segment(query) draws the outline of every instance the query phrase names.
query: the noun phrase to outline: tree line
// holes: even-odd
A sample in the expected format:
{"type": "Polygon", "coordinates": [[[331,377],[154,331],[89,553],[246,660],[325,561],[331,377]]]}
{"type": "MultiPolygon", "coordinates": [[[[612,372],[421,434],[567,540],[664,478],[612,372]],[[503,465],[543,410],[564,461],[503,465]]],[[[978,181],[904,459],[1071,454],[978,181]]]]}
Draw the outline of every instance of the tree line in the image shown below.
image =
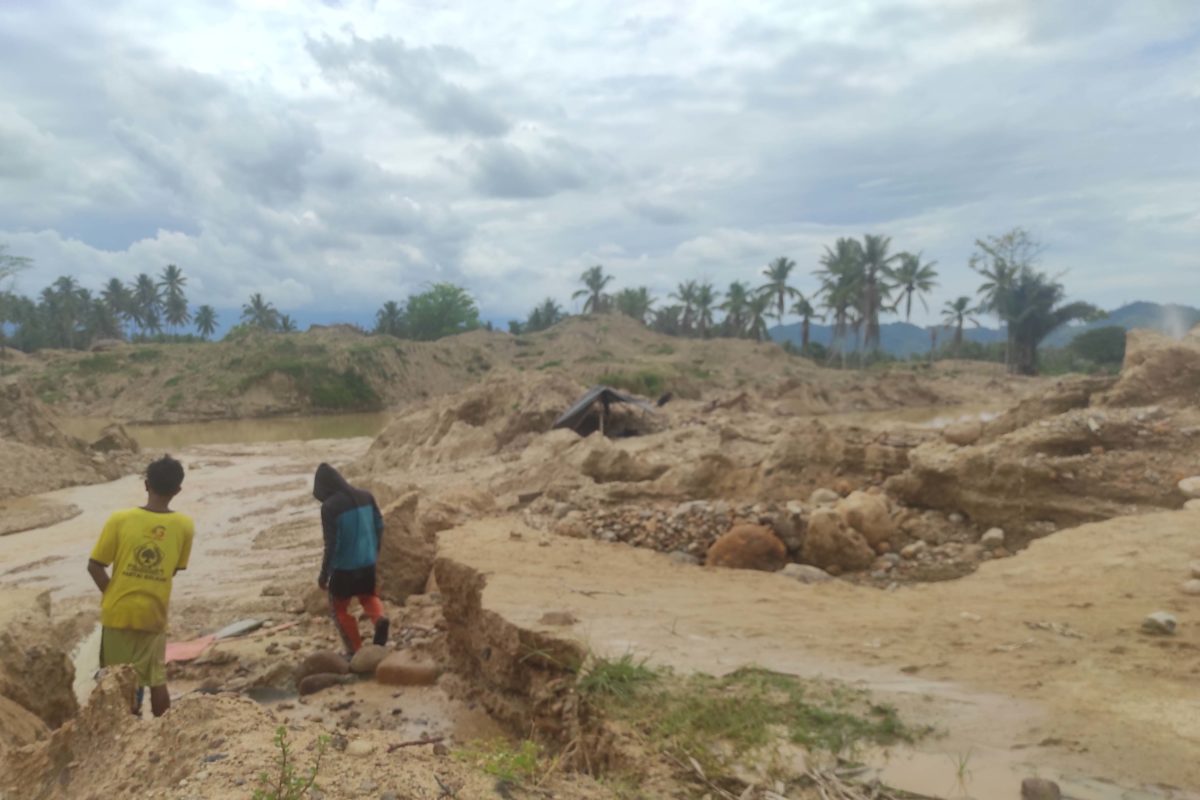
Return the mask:
{"type": "MultiPolygon", "coordinates": [[[[800,320],[801,354],[844,362],[850,353],[869,359],[879,354],[882,316],[892,313],[910,321],[914,298],[928,311],[927,297],[937,285],[936,262],[925,262],[921,253],[894,252],[889,236],[866,234],[861,240],[845,236],[826,248],[813,272],[819,286],[808,296],[793,285],[796,262],[782,255],[765,266],[758,287],[738,279],[722,293],[711,282],[681,281],[662,306],[645,286],[609,291],[613,278],[598,264],[580,275],[581,288],[571,298],[583,300],[582,313],[622,313],[664,334],[680,336],[749,338],[760,342],[769,338],[768,320],[781,324],[789,313],[800,320]],[[811,322],[831,320],[831,336],[828,346],[811,341],[811,322]]],[[[1043,247],[1019,227],[1004,234],[977,240],[968,267],[983,278],[976,297],[962,296],[946,301],[941,310],[942,325],[930,327],[931,353],[936,349],[938,334],[945,329],[953,333],[950,355],[957,355],[963,343],[964,326],[978,323],[976,315],[993,314],[1006,330],[1005,360],[1011,372],[1032,374],[1036,371],[1038,347],[1051,332],[1068,322],[1103,317],[1102,311],[1087,303],[1064,303],[1065,291],[1059,280],[1036,267],[1043,247]]],[[[546,298],[522,320],[508,322],[510,333],[544,330],[568,315],[553,298],[546,298]]]]}

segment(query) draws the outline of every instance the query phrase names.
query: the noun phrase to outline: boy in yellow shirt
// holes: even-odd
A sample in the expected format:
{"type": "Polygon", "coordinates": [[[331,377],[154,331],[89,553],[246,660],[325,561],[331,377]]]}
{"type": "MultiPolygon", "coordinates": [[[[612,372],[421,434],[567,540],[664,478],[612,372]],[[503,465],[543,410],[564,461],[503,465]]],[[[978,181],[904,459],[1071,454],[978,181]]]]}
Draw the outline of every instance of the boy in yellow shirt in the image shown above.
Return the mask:
{"type": "Polygon", "coordinates": [[[138,673],[139,687],[132,703],[132,711],[140,716],[143,687],[150,687],[152,713],[157,717],[169,710],[170,698],[165,677],[165,655],[168,606],[174,574],[187,567],[194,533],[193,519],[169,508],[170,502],[181,490],[184,473],[182,464],[168,455],[150,464],[146,471],[145,483],[148,499],[144,506],[115,512],[110,516],[90,557],[88,571],[102,593],[101,617],[102,631],[100,665],[132,664],[138,673]],[[111,578],[106,570],[111,564],[113,568],[111,578]]]}

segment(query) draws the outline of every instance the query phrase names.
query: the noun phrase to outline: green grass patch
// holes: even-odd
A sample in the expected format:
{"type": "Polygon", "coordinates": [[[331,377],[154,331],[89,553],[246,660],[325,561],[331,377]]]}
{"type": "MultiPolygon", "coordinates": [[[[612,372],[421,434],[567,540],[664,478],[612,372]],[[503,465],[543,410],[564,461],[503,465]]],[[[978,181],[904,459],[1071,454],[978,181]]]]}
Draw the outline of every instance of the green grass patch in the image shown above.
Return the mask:
{"type": "Polygon", "coordinates": [[[382,406],[380,397],[368,381],[355,369],[337,370],[326,365],[299,360],[284,360],[268,362],[241,381],[238,389],[242,392],[274,373],[286,375],[293,380],[299,392],[308,398],[314,408],[332,411],[375,410],[382,406]]]}
{"type": "Polygon", "coordinates": [[[167,409],[172,410],[176,410],[182,403],[184,399],[184,395],[180,392],[175,392],[167,399],[165,404],[167,409]]]}
{"type": "Polygon", "coordinates": [[[866,693],[836,684],[808,681],[758,668],[744,668],[720,678],[702,674],[681,676],[664,669],[654,669],[628,655],[616,660],[597,660],[582,674],[577,687],[594,707],[611,719],[624,723],[659,751],[683,763],[695,758],[711,779],[730,779],[735,765],[752,759],[770,762],[779,745],[789,743],[814,751],[825,751],[844,756],[852,755],[860,744],[884,745],[912,741],[929,731],[906,727],[893,707],[873,703],[866,693]]]}
{"type": "Polygon", "coordinates": [[[562,361],[558,359],[547,361],[537,367],[538,370],[544,370],[562,366],[562,361]]]}
{"type": "Polygon", "coordinates": [[[546,773],[547,769],[542,760],[542,751],[539,745],[532,741],[525,740],[515,745],[504,738],[477,742],[455,753],[461,761],[474,765],[503,783],[512,784],[534,783],[546,773]]]}
{"type": "Polygon", "coordinates": [[[597,383],[628,391],[645,396],[656,396],[661,394],[667,386],[668,380],[664,374],[653,370],[641,370],[633,372],[607,372],[597,377],[597,383]]]}
{"type": "Polygon", "coordinates": [[[182,381],[183,377],[182,375],[177,375],[167,379],[164,383],[164,387],[173,387],[177,385],[182,381]]]}
{"type": "Polygon", "coordinates": [[[117,372],[120,368],[120,363],[116,356],[108,354],[96,354],[81,359],[75,363],[75,369],[79,372],[85,374],[100,374],[117,372]]]}
{"type": "Polygon", "coordinates": [[[673,355],[676,351],[672,345],[665,343],[660,343],[647,349],[647,354],[652,355],[659,355],[666,356],[673,355]]]}
{"type": "Polygon", "coordinates": [[[140,348],[133,351],[129,356],[131,361],[140,362],[145,362],[159,360],[162,356],[162,351],[154,348],[140,348]]]}

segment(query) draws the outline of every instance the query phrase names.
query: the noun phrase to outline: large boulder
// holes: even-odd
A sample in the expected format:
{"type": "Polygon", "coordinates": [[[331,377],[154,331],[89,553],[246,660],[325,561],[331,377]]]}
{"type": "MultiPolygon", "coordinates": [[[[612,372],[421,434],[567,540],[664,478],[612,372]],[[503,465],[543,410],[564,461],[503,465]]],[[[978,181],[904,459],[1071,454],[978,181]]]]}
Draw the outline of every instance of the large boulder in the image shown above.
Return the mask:
{"type": "Polygon", "coordinates": [[[787,548],[771,529],[760,525],[743,524],[734,526],[730,531],[718,538],[708,550],[705,566],[768,571],[779,571],[787,562],[787,548]]]}
{"type": "Polygon", "coordinates": [[[436,665],[430,662],[419,660],[404,652],[395,652],[383,659],[376,668],[375,675],[377,681],[386,685],[403,686],[426,686],[435,684],[440,672],[436,665]]]}
{"type": "Polygon", "coordinates": [[[298,684],[309,676],[319,674],[345,674],[349,672],[349,665],[346,659],[338,653],[331,651],[321,651],[311,654],[296,668],[295,678],[298,684]]]}
{"type": "Polygon", "coordinates": [[[856,490],[838,503],[837,510],[846,524],[860,533],[872,547],[891,540],[896,535],[896,527],[891,517],[889,505],[885,497],[856,490]]]}
{"type": "Polygon", "coordinates": [[[356,674],[373,674],[378,666],[392,651],[384,646],[373,644],[366,644],[356,652],[351,660],[349,667],[350,671],[356,674]]]}
{"type": "Polygon", "coordinates": [[[952,444],[960,446],[967,446],[975,444],[983,435],[984,429],[982,421],[978,419],[955,422],[947,426],[942,433],[944,439],[952,444]]]}
{"type": "Polygon", "coordinates": [[[835,568],[842,570],[859,570],[869,568],[876,555],[861,533],[847,525],[837,510],[829,508],[819,508],[813,512],[809,520],[802,553],[804,562],[826,569],[835,568]]]}

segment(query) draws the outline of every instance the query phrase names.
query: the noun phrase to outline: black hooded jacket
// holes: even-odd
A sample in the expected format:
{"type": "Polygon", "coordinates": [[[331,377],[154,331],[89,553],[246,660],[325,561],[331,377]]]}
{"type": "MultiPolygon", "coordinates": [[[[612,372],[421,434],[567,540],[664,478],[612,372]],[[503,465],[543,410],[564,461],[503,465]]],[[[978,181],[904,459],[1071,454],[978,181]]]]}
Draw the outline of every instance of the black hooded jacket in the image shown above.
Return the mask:
{"type": "Polygon", "coordinates": [[[324,553],[319,581],[323,585],[327,584],[331,593],[339,597],[373,593],[375,589],[375,568],[383,532],[383,519],[373,496],[368,492],[350,485],[338,471],[327,463],[321,463],[315,472],[313,496],[321,502],[321,514],[324,542],[324,553]]]}

